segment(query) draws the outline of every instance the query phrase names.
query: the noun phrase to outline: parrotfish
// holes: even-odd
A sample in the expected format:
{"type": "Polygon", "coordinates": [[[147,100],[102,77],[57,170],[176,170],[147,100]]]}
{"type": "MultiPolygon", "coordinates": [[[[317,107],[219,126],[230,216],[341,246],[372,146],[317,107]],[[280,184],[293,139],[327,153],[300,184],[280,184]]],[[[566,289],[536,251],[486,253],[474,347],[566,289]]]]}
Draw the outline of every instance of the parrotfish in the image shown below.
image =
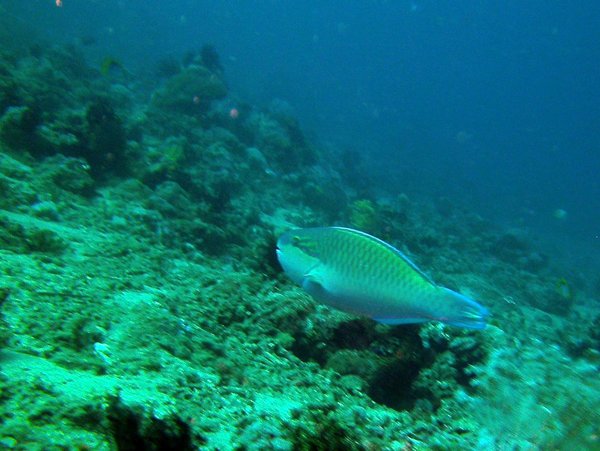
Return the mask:
{"type": "Polygon", "coordinates": [[[277,257],[286,274],[317,300],[340,310],[370,317],[379,322],[392,325],[438,321],[455,326],[481,330],[486,325],[487,309],[469,297],[436,284],[401,252],[389,244],[364,232],[342,227],[322,227],[293,230],[282,235],[277,242],[277,257]]]}

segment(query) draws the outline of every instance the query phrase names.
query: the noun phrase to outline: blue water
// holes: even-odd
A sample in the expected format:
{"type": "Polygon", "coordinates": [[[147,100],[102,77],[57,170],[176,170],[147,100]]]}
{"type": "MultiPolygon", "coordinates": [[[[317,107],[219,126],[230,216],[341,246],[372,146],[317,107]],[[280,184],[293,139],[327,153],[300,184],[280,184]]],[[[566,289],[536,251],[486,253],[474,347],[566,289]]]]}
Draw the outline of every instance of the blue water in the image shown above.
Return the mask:
{"type": "Polygon", "coordinates": [[[179,56],[211,42],[220,53],[231,91],[248,101],[265,105],[275,98],[289,102],[307,132],[323,143],[362,154],[375,174],[384,174],[388,188],[417,197],[443,196],[490,219],[523,228],[574,255],[588,254],[593,259],[600,247],[600,3],[593,1],[564,2],[522,1],[260,1],[81,1],[65,0],[59,9],[50,0],[8,5],[18,19],[38,24],[40,32],[61,43],[92,36],[97,44],[88,50],[93,60],[111,54],[126,61],[130,67],[149,68],[165,55],[179,56]],[[553,216],[558,208],[568,213],[562,220],[553,216]]]}

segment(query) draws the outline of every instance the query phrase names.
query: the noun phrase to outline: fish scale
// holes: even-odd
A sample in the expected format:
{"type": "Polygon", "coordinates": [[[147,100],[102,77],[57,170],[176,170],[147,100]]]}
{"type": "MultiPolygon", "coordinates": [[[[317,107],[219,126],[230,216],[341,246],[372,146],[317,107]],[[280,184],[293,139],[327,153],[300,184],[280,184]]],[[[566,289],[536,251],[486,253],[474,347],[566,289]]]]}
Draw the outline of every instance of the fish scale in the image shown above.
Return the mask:
{"type": "Polygon", "coordinates": [[[394,324],[415,323],[433,320],[467,328],[480,329],[484,327],[488,313],[485,307],[461,294],[435,284],[403,254],[392,246],[379,239],[360,231],[338,227],[323,227],[293,230],[281,236],[277,244],[277,256],[284,270],[292,280],[299,284],[316,299],[333,307],[350,312],[368,316],[383,323],[394,324]]]}

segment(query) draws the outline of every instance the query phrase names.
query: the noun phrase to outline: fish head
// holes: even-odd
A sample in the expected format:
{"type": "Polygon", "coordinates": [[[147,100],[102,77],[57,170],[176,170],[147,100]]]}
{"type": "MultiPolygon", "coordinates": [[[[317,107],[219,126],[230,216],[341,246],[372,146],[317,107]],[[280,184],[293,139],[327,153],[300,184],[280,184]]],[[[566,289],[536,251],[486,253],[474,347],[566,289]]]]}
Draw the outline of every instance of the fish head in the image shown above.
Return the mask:
{"type": "Polygon", "coordinates": [[[320,261],[315,251],[316,245],[315,241],[303,230],[292,230],[282,235],[277,242],[277,248],[276,252],[278,260],[288,277],[298,284],[302,284],[305,277],[312,269],[320,263],[320,261]]]}
{"type": "Polygon", "coordinates": [[[431,318],[454,326],[472,329],[481,329],[485,328],[489,313],[487,309],[477,302],[464,295],[440,286],[440,293],[443,303],[439,304],[435,316],[431,318]]]}

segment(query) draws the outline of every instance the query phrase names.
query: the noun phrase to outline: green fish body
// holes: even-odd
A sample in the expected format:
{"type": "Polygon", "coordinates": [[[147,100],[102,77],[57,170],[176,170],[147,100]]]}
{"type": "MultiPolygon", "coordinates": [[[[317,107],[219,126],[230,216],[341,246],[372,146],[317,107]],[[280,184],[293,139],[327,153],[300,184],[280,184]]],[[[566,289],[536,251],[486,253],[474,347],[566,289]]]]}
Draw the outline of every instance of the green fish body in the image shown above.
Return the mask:
{"type": "Polygon", "coordinates": [[[457,326],[475,329],[485,328],[488,312],[483,306],[461,294],[435,284],[403,254],[392,246],[374,237],[360,231],[338,227],[324,227],[293,230],[282,235],[277,244],[277,256],[286,274],[319,301],[341,310],[367,316],[385,324],[399,324],[416,323],[434,320],[457,326]]]}

